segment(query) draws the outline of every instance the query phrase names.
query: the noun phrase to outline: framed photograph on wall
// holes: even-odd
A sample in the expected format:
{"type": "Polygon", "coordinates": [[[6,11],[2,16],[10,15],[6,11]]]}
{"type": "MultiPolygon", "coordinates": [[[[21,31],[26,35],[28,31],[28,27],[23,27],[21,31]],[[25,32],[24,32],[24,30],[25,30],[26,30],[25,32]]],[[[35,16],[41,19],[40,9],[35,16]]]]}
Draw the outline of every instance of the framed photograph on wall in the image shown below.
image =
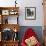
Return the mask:
{"type": "Polygon", "coordinates": [[[25,19],[28,20],[35,20],[36,18],[36,7],[25,7],[25,19]]]}
{"type": "Polygon", "coordinates": [[[2,10],[2,15],[9,15],[9,10],[2,10]]]}

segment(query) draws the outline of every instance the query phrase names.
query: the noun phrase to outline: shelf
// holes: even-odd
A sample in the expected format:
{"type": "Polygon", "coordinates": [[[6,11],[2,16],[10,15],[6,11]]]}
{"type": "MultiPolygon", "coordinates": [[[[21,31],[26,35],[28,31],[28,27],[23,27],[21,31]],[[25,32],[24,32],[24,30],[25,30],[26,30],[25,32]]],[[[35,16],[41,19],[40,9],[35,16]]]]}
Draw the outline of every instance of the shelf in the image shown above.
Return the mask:
{"type": "Polygon", "coordinates": [[[14,9],[15,9],[15,10],[20,8],[18,7],[0,7],[1,10],[11,9],[9,10],[14,9]]]}
{"type": "Polygon", "coordinates": [[[18,24],[18,16],[14,16],[10,15],[12,16],[2,16],[2,24],[18,24]]]}
{"type": "Polygon", "coordinates": [[[0,18],[1,23],[0,24],[6,24],[7,23],[7,24],[12,24],[12,22],[13,20],[11,21],[11,18],[9,22],[9,16],[12,17],[13,16],[16,17],[15,21],[14,21],[15,23],[13,23],[13,24],[18,24],[18,16],[19,16],[19,7],[0,7],[0,15],[1,17],[0,18]],[[11,23],[9,23],[11,21],[11,23]],[[16,16],[17,16],[17,17],[16,16]]]}
{"type": "Polygon", "coordinates": [[[9,42],[2,42],[3,46],[18,46],[18,43],[20,42],[16,41],[15,42],[13,41],[9,42]]]}
{"type": "Polygon", "coordinates": [[[0,14],[3,15],[7,15],[5,16],[10,15],[18,15],[19,7],[0,7],[0,14]]]}
{"type": "Polygon", "coordinates": [[[14,40],[16,41],[9,40],[11,41],[2,41],[5,43],[13,43],[14,42],[15,43],[20,41],[18,40],[14,40]]]}
{"type": "Polygon", "coordinates": [[[18,23],[18,17],[19,17],[19,7],[0,7],[0,22],[1,24],[0,24],[0,32],[2,32],[0,33],[0,37],[2,37],[0,38],[0,42],[1,43],[0,46],[18,46],[19,39],[18,39],[18,32],[19,32],[20,27],[18,23]],[[14,24],[13,21],[14,21],[14,24]],[[10,18],[10,17],[12,17],[10,18]],[[16,18],[16,19],[15,18],[16,18]],[[6,32],[5,31],[6,31],[6,32]],[[13,32],[12,31],[13,31],[13,32]],[[11,32],[12,32],[12,33],[11,32]],[[6,34],[5,33],[6,33],[6,34]],[[5,34],[5,35],[4,34],[5,34]],[[6,36],[5,35],[6,35],[6,36]],[[7,38],[6,37],[7,37],[7,38]],[[6,39],[5,39],[6,38],[6,39]],[[14,40],[15,39],[15,40],[14,40]]]}
{"type": "Polygon", "coordinates": [[[1,31],[6,28],[12,29],[14,31],[16,28],[17,32],[18,32],[20,28],[19,24],[0,24],[1,30],[1,31]]]}

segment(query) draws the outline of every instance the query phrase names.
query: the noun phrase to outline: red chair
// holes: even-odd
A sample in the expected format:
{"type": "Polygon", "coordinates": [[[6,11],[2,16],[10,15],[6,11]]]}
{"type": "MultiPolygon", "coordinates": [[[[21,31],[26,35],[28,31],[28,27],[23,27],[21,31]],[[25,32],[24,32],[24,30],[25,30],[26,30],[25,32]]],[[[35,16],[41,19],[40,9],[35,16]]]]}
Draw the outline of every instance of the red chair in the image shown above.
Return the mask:
{"type": "Polygon", "coordinates": [[[28,28],[30,29],[27,29],[23,38],[22,39],[21,46],[27,46],[27,43],[26,45],[25,40],[33,36],[37,39],[38,42],[37,43],[35,46],[41,46],[40,42],[38,41],[36,33],[34,32],[32,28],[28,28]]]}

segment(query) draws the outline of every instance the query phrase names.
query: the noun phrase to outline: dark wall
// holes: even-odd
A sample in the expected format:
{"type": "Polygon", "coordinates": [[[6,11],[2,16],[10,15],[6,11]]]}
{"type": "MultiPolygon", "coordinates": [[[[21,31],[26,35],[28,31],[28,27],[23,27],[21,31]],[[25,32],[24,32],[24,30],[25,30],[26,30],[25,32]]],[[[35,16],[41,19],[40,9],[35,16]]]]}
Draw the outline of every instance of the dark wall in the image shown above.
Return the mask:
{"type": "Polygon", "coordinates": [[[42,31],[43,33],[42,26],[21,26],[20,28],[19,37],[20,41],[21,41],[26,30],[26,29],[31,28],[37,33],[38,38],[40,42],[43,42],[43,36],[41,35],[43,35],[42,31]]]}

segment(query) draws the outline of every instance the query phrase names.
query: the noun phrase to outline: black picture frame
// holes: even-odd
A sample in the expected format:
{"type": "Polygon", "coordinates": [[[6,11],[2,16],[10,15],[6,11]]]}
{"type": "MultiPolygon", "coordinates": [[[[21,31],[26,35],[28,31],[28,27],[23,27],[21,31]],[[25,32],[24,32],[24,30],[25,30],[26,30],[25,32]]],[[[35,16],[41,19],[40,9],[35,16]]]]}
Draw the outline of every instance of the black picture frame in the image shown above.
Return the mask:
{"type": "Polygon", "coordinates": [[[25,7],[25,19],[28,20],[36,20],[36,7],[25,7]]]}

